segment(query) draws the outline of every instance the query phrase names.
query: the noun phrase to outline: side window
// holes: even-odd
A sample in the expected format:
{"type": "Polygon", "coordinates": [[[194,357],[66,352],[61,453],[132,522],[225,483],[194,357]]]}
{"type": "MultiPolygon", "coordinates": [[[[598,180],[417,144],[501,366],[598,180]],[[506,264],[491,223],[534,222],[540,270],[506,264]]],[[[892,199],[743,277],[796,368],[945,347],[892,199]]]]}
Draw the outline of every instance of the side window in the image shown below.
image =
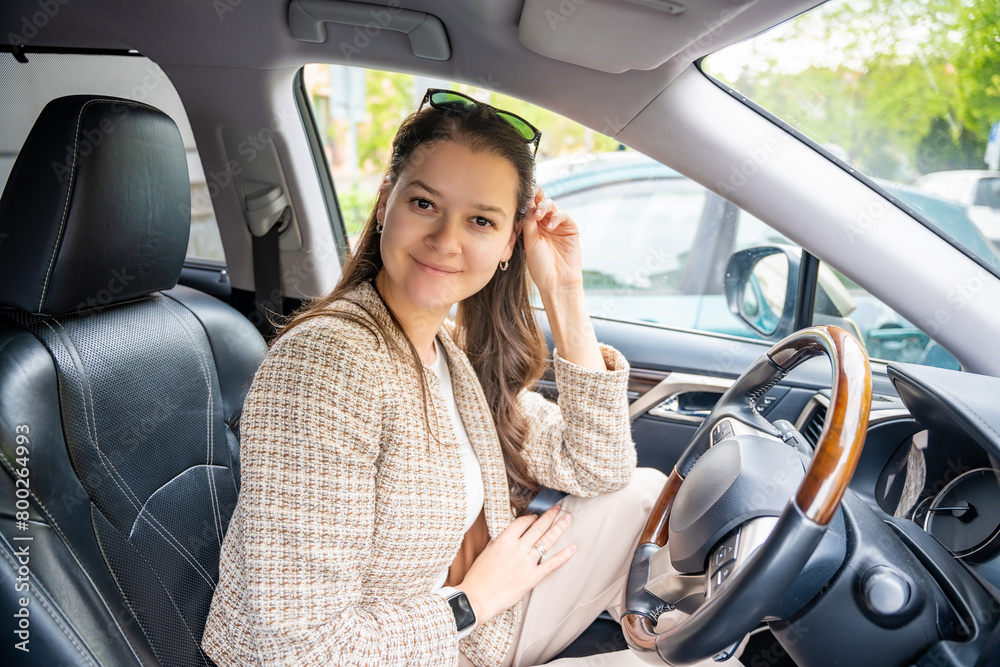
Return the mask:
{"type": "MultiPolygon", "coordinates": [[[[521,101],[462,84],[395,73],[321,64],[305,67],[304,79],[351,242],[357,236],[369,213],[386,164],[391,139],[401,120],[416,109],[427,87],[455,89],[526,118],[544,133],[538,151],[536,179],[549,197],[571,214],[581,230],[586,298],[591,314],[607,318],[652,322],[666,326],[759,339],[758,335],[730,312],[723,289],[727,263],[733,253],[753,246],[795,245],[764,222],[684,176],[646,156],[552,112],[521,101]]],[[[907,322],[844,277],[824,269],[827,288],[838,293],[831,299],[818,298],[814,320],[841,324],[858,332],[874,358],[932,363],[947,354],[907,322]],[[845,312],[831,313],[831,302],[845,312]]]]}
{"type": "MultiPolygon", "coordinates": [[[[683,179],[677,178],[663,181],[647,180],[602,185],[554,197],[560,206],[570,212],[580,228],[586,265],[584,279],[586,288],[595,290],[676,291],[680,289],[685,266],[705,207],[706,191],[683,179]],[[619,233],[624,229],[631,230],[631,234],[619,233]]],[[[613,156],[634,157],[634,153],[620,153],[613,156]]]]}
{"type": "Polygon", "coordinates": [[[750,229],[737,232],[738,209],[698,184],[659,163],[569,119],[510,97],[462,84],[395,73],[320,64],[305,67],[304,80],[350,239],[354,240],[369,213],[385,166],[392,136],[400,121],[416,109],[427,87],[455,89],[522,116],[540,128],[543,134],[537,157],[536,178],[546,194],[571,214],[582,230],[585,289],[590,310],[594,315],[618,319],[648,321],[671,326],[752,337],[753,332],[730,314],[721,288],[726,265],[738,237],[747,243],[774,238],[776,233],[757,220],[750,229]]]}
{"type": "MultiPolygon", "coordinates": [[[[883,361],[898,361],[958,369],[960,365],[956,359],[921,330],[838,271],[827,265],[822,269],[813,312],[812,321],[817,324],[833,324],[848,329],[860,339],[871,358],[883,361]]],[[[737,234],[736,250],[755,246],[779,244],[794,245],[787,239],[750,214],[742,211],[737,234]]]]}
{"type": "Polygon", "coordinates": [[[162,70],[153,62],[143,57],[131,56],[65,54],[30,54],[27,63],[18,62],[11,53],[0,53],[0,114],[3,130],[0,134],[0,186],[5,184],[18,154],[39,113],[50,100],[67,95],[80,94],[107,95],[131,99],[155,106],[170,116],[177,124],[186,148],[188,169],[191,182],[191,231],[187,253],[189,257],[219,261],[226,260],[205,176],[186,114],[176,91],[162,70]]]}
{"type": "Polygon", "coordinates": [[[848,299],[832,300],[824,298],[822,285],[818,291],[814,312],[814,322],[826,321],[844,326],[838,319],[845,318],[848,329],[853,331],[862,340],[869,356],[873,359],[912,363],[955,369],[960,369],[960,364],[953,356],[919,328],[835,269],[834,273],[846,291],[848,299]]]}

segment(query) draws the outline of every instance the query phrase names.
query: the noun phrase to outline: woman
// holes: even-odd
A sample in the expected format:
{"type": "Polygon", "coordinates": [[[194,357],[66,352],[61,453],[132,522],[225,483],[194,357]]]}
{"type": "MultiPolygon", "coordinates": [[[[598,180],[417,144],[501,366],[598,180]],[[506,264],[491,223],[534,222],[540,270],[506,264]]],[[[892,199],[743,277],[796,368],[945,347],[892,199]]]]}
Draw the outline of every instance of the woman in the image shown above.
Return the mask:
{"type": "Polygon", "coordinates": [[[455,93],[431,90],[395,136],[390,164],[371,217],[335,291],[297,312],[273,342],[246,398],[241,427],[242,489],[221,552],[220,573],[202,644],[216,664],[443,665],[535,664],[552,658],[606,608],[618,609],[627,560],[641,526],[665,479],[655,470],[633,475],[636,460],[627,411],[627,362],[619,352],[597,342],[584,305],[580,248],[576,224],[533,187],[533,151],[541,135],[523,120],[455,93]],[[541,296],[554,340],[559,407],[530,390],[543,369],[545,346],[529,303],[529,273],[541,296]],[[541,484],[572,494],[541,516],[520,515],[541,484]],[[571,516],[587,516],[586,525],[568,531],[571,516]],[[576,557],[571,538],[587,548],[576,557]],[[446,319],[457,302],[457,319],[446,319]]]}

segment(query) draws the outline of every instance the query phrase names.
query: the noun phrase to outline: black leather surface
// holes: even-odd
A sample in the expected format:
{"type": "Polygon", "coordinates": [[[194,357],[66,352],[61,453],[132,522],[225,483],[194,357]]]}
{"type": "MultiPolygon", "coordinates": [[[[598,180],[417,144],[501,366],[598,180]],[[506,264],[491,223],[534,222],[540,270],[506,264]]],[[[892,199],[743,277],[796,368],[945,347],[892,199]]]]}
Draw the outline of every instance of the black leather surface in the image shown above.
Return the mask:
{"type": "Polygon", "coordinates": [[[522,514],[535,514],[539,516],[563,499],[568,493],[556,490],[549,487],[542,486],[537,494],[525,509],[522,514]]]}
{"type": "Polygon", "coordinates": [[[43,110],[17,158],[0,201],[0,233],[7,235],[0,247],[0,305],[38,314],[54,315],[120,302],[175,285],[185,257],[190,227],[190,191],[185,152],[179,131],[168,116],[147,105],[117,98],[90,96],[68,96],[51,101],[43,110]]]}
{"type": "Polygon", "coordinates": [[[995,456],[1000,456],[1000,378],[912,364],[893,364],[888,365],[888,374],[908,410],[925,427],[971,438],[995,456]]]}
{"type": "MultiPolygon", "coordinates": [[[[0,475],[0,532],[6,557],[0,564],[4,579],[12,577],[9,560],[18,542],[12,538],[30,536],[29,584],[59,595],[58,604],[48,611],[31,595],[31,609],[37,619],[48,618],[50,626],[60,630],[51,634],[32,620],[30,653],[18,652],[10,641],[0,644],[0,661],[4,664],[88,664],[81,658],[55,660],[55,656],[75,655],[77,651],[96,654],[99,664],[157,664],[155,659],[118,589],[100,552],[90,524],[90,500],[68,459],[59,410],[59,377],[52,358],[40,340],[7,319],[0,316],[0,451],[5,470],[0,475]],[[16,464],[17,426],[28,426],[30,456],[28,460],[31,520],[25,531],[16,528],[13,472],[16,464]],[[41,659],[51,654],[53,661],[41,659]]],[[[0,589],[0,613],[10,619],[24,593],[9,585],[0,589]]]]}
{"type": "MultiPolygon", "coordinates": [[[[224,303],[186,287],[157,292],[176,283],[187,240],[188,218],[169,209],[188,205],[185,166],[182,198],[169,183],[176,174],[161,158],[175,154],[176,129],[164,115],[141,106],[132,108],[86,158],[103,153],[105,162],[86,162],[79,168],[88,192],[70,191],[68,221],[79,220],[78,233],[54,234],[51,224],[21,224],[9,216],[29,212],[25,199],[6,197],[0,211],[0,229],[19,229],[20,251],[36,261],[52,241],[58,243],[52,281],[45,296],[33,295],[39,272],[12,279],[7,266],[0,278],[5,305],[20,304],[19,285],[27,295],[28,310],[41,297],[44,311],[72,310],[102,267],[123,267],[140,277],[129,283],[130,296],[57,316],[42,316],[12,309],[0,310],[0,516],[0,615],[11,620],[26,596],[30,613],[30,652],[19,651],[10,637],[0,645],[0,665],[212,665],[199,646],[218,571],[219,550],[238,494],[238,440],[233,428],[254,374],[267,349],[251,323],[224,303]],[[26,544],[29,551],[27,566],[18,561],[26,544]],[[115,169],[134,169],[123,178],[115,169]]],[[[47,120],[100,124],[101,104],[79,97],[47,109],[47,120]]],[[[53,127],[53,139],[28,139],[49,149],[67,136],[63,128],[53,127]]],[[[51,202],[36,201],[35,211],[52,214],[51,202]]],[[[0,264],[13,256],[5,238],[0,264]]],[[[39,160],[28,155],[21,164],[39,167],[39,160]]]]}
{"type": "MultiPolygon", "coordinates": [[[[152,664],[206,664],[198,645],[218,571],[218,552],[237,498],[236,461],[239,443],[224,419],[236,417],[252,376],[265,352],[262,340],[226,339],[231,332],[255,331],[250,323],[226,305],[183,288],[172,299],[159,293],[91,315],[81,314],[59,318],[19,317],[29,336],[6,323],[0,354],[5,462],[13,468],[16,424],[40,425],[32,443],[31,478],[38,501],[40,525],[63,532],[65,545],[52,538],[32,561],[32,575],[70,605],[65,626],[75,628],[75,618],[86,624],[108,615],[126,619],[127,630],[118,630],[118,653],[141,651],[152,664]],[[190,301],[203,321],[180,302],[190,301]],[[61,405],[62,416],[52,412],[61,405]]],[[[34,525],[20,532],[7,520],[3,534],[13,549],[13,535],[38,533],[34,525]]],[[[86,628],[79,643],[96,653],[110,645],[106,639],[88,641],[86,628]]],[[[0,513],[12,517],[13,498],[8,496],[0,513]]]]}

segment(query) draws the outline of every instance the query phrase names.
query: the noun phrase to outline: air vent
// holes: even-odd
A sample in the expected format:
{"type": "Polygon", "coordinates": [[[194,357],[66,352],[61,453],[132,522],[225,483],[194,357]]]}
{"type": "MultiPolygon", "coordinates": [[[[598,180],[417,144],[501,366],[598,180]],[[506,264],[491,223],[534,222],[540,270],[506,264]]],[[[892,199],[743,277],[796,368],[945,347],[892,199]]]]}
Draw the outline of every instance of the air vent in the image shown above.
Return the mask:
{"type": "Polygon", "coordinates": [[[821,404],[818,403],[806,422],[802,432],[806,439],[815,447],[817,444],[821,434],[827,412],[827,408],[821,404]]]}

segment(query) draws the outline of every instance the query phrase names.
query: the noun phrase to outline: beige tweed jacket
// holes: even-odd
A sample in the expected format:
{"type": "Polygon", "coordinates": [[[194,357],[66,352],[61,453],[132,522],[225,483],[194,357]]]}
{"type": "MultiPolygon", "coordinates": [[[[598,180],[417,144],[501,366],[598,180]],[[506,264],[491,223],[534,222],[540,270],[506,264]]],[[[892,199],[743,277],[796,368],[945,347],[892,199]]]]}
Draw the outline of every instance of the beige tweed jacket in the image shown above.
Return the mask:
{"type": "MultiPolygon", "coordinates": [[[[241,418],[242,488],[221,550],[219,575],[201,646],[220,667],[232,665],[457,665],[459,649],[478,666],[498,666],[510,648],[522,614],[520,602],[458,642],[452,611],[432,587],[453,561],[461,544],[466,503],[460,456],[437,377],[427,364],[422,369],[429,388],[429,423],[440,433],[441,445],[431,439],[421,415],[422,399],[413,362],[395,360],[365,327],[334,317],[320,317],[294,327],[272,346],[254,378],[241,418]]],[[[627,410],[627,361],[616,349],[600,345],[608,371],[591,370],[554,356],[559,405],[530,390],[518,397],[531,425],[523,453],[539,483],[584,497],[625,487],[637,462],[627,410]]],[[[459,412],[482,467],[486,493],[484,507],[490,537],[495,537],[513,520],[503,458],[490,411],[472,366],[452,337],[453,323],[449,319],[437,334],[446,354],[459,412]]],[[[404,341],[373,286],[366,282],[352,293],[400,342],[404,341]]],[[[337,306],[361,315],[363,311],[343,300],[337,306]]]]}

